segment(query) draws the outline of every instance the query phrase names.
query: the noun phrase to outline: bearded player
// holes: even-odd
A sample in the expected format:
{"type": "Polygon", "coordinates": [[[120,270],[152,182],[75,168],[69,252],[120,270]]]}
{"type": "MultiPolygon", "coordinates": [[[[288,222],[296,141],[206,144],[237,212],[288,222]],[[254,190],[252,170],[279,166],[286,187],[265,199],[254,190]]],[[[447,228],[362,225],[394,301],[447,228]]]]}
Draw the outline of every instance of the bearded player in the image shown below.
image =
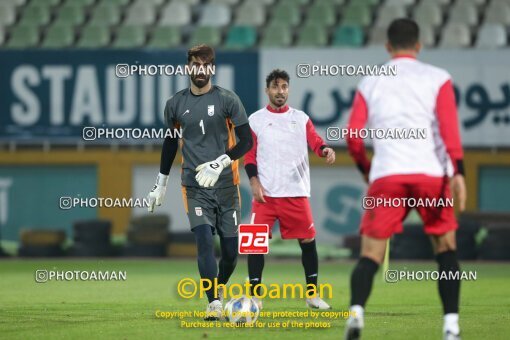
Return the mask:
{"type": "MultiPolygon", "coordinates": [[[[249,116],[253,137],[253,146],[245,158],[245,169],[250,180],[253,196],[251,223],[269,225],[271,230],[277,218],[279,221],[282,239],[297,239],[302,251],[302,261],[308,290],[311,284],[316,290],[318,275],[318,259],[315,238],[315,229],[309,200],[310,194],[310,179],[308,153],[308,146],[320,157],[325,157],[328,165],[335,161],[335,151],[327,146],[315,130],[313,123],[306,113],[286,105],[289,93],[289,76],[286,71],[275,69],[267,76],[265,89],[270,104],[249,116]]],[[[257,284],[261,284],[264,261],[264,254],[248,254],[249,277],[252,291],[251,293],[261,309],[263,303],[256,297],[260,292],[255,290],[257,284]]],[[[329,305],[318,296],[306,298],[306,303],[310,308],[329,309],[329,305]]]]}
{"type": "MultiPolygon", "coordinates": [[[[219,284],[226,284],[235,268],[237,260],[238,226],[241,217],[240,210],[238,160],[252,147],[252,139],[247,117],[244,107],[236,94],[211,83],[211,75],[207,71],[215,62],[215,54],[213,49],[205,45],[198,45],[188,51],[188,65],[195,68],[190,77],[190,87],[178,92],[167,101],[164,113],[165,121],[168,128],[182,128],[181,150],[182,154],[182,193],[185,209],[196,240],[199,272],[202,279],[208,279],[212,283],[216,277],[219,284]],[[214,233],[220,236],[221,254],[219,269],[215,259],[213,237],[214,233]],[[236,135],[240,142],[236,144],[236,135]]],[[[177,139],[168,137],[164,141],[161,157],[160,170],[155,186],[149,194],[150,205],[148,211],[153,212],[154,205],[161,205],[165,195],[169,172],[177,151],[178,143],[177,139]]],[[[222,313],[222,304],[218,293],[210,288],[207,292],[208,303],[205,320],[220,320],[222,313]]]]}
{"type": "MultiPolygon", "coordinates": [[[[409,19],[397,19],[391,23],[387,32],[388,40],[386,47],[392,58],[387,65],[397,65],[397,76],[372,76],[364,78],[360,83],[354,99],[349,125],[350,131],[357,131],[367,125],[375,129],[407,129],[426,128],[427,136],[423,139],[373,139],[374,156],[371,162],[367,159],[363,140],[355,137],[347,139],[348,148],[364,177],[369,179],[368,197],[394,199],[411,198],[430,201],[451,198],[449,181],[460,211],[465,209],[466,191],[464,178],[463,153],[460,139],[458,118],[451,76],[443,69],[418,61],[416,57],[420,49],[418,24],[409,19]]],[[[393,207],[382,205],[366,211],[361,220],[361,257],[351,275],[351,311],[346,328],[346,339],[358,339],[364,324],[364,309],[370,293],[374,275],[383,260],[388,240],[393,234],[402,232],[402,223],[411,209],[402,205],[393,207]]],[[[441,276],[450,273],[459,273],[459,264],[457,259],[455,230],[458,228],[453,206],[423,206],[416,208],[424,223],[424,232],[430,236],[441,276]]],[[[437,284],[443,308],[443,339],[460,339],[458,322],[460,281],[446,275],[450,280],[440,279],[437,284]]]]}

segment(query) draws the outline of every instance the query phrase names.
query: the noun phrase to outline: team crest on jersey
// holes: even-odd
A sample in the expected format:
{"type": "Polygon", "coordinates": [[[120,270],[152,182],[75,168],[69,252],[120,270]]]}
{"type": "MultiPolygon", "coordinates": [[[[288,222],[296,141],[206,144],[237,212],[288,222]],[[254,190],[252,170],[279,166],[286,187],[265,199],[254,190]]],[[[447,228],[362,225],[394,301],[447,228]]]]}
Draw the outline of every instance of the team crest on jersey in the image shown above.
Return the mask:
{"type": "Polygon", "coordinates": [[[208,114],[209,116],[213,116],[214,114],[214,105],[208,105],[208,114]]]}
{"type": "Polygon", "coordinates": [[[200,207],[195,207],[195,212],[196,216],[202,216],[202,208],[200,207]]]}

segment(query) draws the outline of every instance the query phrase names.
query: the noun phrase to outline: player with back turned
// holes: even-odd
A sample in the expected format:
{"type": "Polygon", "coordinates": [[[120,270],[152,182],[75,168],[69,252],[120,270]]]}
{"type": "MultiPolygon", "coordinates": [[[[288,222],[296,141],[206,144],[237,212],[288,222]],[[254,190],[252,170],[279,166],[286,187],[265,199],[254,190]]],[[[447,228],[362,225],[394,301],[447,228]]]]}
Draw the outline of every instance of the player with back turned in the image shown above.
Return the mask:
{"type": "MultiPolygon", "coordinates": [[[[451,76],[443,69],[419,61],[415,58],[420,49],[418,24],[409,19],[396,19],[388,28],[388,40],[386,47],[392,58],[388,64],[397,66],[397,76],[372,76],[364,78],[357,87],[348,127],[353,133],[367,125],[374,129],[408,129],[427,128],[427,136],[423,139],[373,139],[374,155],[371,163],[367,158],[362,138],[347,138],[348,149],[369,184],[367,196],[392,200],[410,198],[430,201],[451,198],[449,181],[460,211],[465,209],[466,193],[463,166],[463,157],[455,99],[451,76]]],[[[394,234],[402,231],[402,223],[411,209],[402,205],[392,207],[381,205],[365,211],[361,223],[361,257],[351,275],[351,316],[347,321],[345,339],[359,339],[364,323],[364,309],[370,293],[374,276],[384,257],[388,239],[394,234]]],[[[443,337],[448,340],[461,339],[458,318],[460,285],[455,232],[458,227],[453,206],[433,206],[417,207],[424,224],[424,230],[431,238],[439,273],[438,289],[443,308],[443,337]]]]}
{"type": "MultiPolygon", "coordinates": [[[[190,87],[178,92],[167,101],[164,113],[165,121],[168,128],[182,128],[181,150],[182,154],[182,193],[186,212],[196,240],[199,272],[202,279],[209,279],[212,283],[216,277],[219,284],[226,284],[236,266],[238,250],[238,224],[241,218],[240,209],[238,161],[252,146],[252,139],[247,117],[244,107],[236,94],[211,83],[211,74],[206,72],[215,61],[215,54],[213,49],[205,45],[197,45],[188,51],[188,65],[195,68],[190,77],[190,87]],[[216,232],[220,236],[221,254],[219,269],[215,259],[213,236],[216,232]],[[240,142],[236,143],[236,135],[240,142]]],[[[148,211],[153,212],[154,205],[161,205],[165,194],[169,172],[177,151],[178,143],[177,139],[168,137],[164,141],[161,157],[160,170],[155,186],[149,194],[150,205],[148,211]]],[[[208,303],[205,320],[220,320],[222,313],[222,303],[218,294],[210,288],[207,292],[208,303]]]]}

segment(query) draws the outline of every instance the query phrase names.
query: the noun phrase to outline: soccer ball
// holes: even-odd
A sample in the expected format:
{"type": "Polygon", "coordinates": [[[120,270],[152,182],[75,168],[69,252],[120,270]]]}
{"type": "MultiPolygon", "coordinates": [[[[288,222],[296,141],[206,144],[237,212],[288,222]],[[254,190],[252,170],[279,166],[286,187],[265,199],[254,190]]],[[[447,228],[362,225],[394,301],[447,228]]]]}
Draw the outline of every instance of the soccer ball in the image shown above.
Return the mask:
{"type": "Polygon", "coordinates": [[[259,309],[257,305],[252,298],[246,297],[244,295],[238,298],[233,298],[225,305],[224,309],[224,313],[227,320],[232,323],[254,323],[257,319],[259,315],[259,309]]]}

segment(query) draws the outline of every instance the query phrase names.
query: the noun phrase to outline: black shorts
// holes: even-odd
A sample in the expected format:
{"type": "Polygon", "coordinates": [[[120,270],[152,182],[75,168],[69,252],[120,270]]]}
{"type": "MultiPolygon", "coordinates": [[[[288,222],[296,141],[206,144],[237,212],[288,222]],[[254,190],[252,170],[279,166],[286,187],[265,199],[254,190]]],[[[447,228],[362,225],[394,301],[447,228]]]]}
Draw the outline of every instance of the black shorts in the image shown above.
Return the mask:
{"type": "Polygon", "coordinates": [[[182,190],[184,205],[190,224],[191,230],[199,225],[207,224],[213,226],[213,231],[224,237],[233,237],[238,235],[238,227],[241,217],[239,186],[235,185],[230,187],[214,189],[209,189],[183,186],[182,190]]]}

